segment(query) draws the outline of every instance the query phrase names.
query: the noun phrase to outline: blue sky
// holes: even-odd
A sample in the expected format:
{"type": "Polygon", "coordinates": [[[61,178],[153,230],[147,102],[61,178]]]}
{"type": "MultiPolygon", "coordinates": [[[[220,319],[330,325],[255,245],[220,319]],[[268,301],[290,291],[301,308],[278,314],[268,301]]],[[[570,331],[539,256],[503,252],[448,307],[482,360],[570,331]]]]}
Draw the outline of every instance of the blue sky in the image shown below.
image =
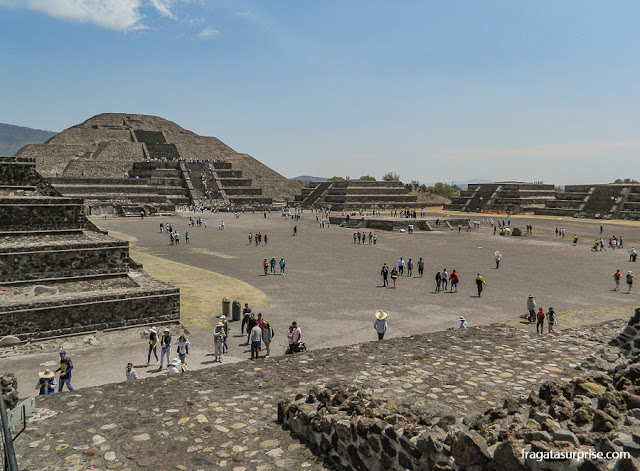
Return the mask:
{"type": "Polygon", "coordinates": [[[65,0],[0,0],[0,122],[59,131],[105,111],[159,115],[199,134],[217,137],[238,151],[248,153],[285,175],[352,176],[370,174],[379,178],[387,171],[397,172],[404,181],[464,181],[470,179],[541,181],[554,184],[603,183],[626,177],[640,179],[639,150],[640,63],[638,59],[640,3],[592,1],[369,1],[65,0]]]}

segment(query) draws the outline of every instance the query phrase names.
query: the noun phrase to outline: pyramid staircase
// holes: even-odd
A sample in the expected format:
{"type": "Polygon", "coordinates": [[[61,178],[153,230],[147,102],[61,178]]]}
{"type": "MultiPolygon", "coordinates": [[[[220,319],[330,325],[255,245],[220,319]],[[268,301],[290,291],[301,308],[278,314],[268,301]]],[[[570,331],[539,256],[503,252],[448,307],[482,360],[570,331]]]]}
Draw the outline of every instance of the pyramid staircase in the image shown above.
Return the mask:
{"type": "Polygon", "coordinates": [[[129,256],[129,243],[117,240],[100,231],[85,217],[83,199],[62,196],[35,172],[35,162],[29,160],[0,159],[0,335],[14,335],[20,338],[35,338],[179,319],[179,290],[152,279],[129,256]]]}

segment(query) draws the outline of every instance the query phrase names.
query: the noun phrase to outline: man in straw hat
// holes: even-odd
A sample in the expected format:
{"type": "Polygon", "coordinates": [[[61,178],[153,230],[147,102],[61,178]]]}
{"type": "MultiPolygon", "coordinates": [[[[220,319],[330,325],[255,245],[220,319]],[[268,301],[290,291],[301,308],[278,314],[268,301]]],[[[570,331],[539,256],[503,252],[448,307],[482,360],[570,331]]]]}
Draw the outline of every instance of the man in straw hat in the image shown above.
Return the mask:
{"type": "Polygon", "coordinates": [[[39,389],[39,395],[47,395],[55,393],[55,373],[47,368],[44,372],[39,372],[39,380],[36,385],[35,389],[39,389]]]}
{"type": "Polygon", "coordinates": [[[533,323],[536,318],[536,307],[535,296],[532,294],[530,294],[527,299],[526,306],[527,309],[529,314],[528,319],[529,323],[533,323]]]}
{"type": "Polygon", "coordinates": [[[494,256],[496,265],[496,269],[499,269],[499,265],[502,258],[502,255],[498,252],[500,251],[495,251],[494,256]]]}
{"type": "Polygon", "coordinates": [[[387,319],[389,314],[388,310],[378,310],[375,314],[376,320],[374,323],[374,327],[377,332],[378,336],[378,340],[382,340],[386,331],[388,327],[387,319]]]}

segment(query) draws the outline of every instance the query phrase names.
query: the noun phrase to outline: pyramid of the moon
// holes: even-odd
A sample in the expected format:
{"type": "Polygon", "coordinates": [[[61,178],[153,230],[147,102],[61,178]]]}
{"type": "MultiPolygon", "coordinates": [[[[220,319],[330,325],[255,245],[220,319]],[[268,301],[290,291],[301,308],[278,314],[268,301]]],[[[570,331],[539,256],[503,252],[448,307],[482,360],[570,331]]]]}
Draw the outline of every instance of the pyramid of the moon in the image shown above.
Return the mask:
{"type": "Polygon", "coordinates": [[[237,208],[266,207],[272,204],[292,200],[301,190],[300,183],[290,180],[248,155],[237,152],[216,138],[197,135],[168,120],[154,116],[116,113],[105,113],[93,117],[58,134],[42,144],[29,144],[20,149],[15,156],[35,159],[38,172],[50,181],[62,195],[84,198],[89,209],[107,212],[107,207],[122,212],[173,210],[175,206],[201,202],[217,206],[229,206],[237,208]]]}

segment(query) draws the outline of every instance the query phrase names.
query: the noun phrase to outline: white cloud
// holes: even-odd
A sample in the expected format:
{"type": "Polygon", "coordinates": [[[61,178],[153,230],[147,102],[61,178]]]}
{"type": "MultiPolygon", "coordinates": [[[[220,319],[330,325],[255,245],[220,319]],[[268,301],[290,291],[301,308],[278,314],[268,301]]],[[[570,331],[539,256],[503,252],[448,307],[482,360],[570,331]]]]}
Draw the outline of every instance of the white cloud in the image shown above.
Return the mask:
{"type": "Polygon", "coordinates": [[[25,8],[42,13],[61,20],[96,24],[105,28],[120,31],[128,31],[145,28],[141,23],[143,17],[138,11],[141,6],[141,0],[25,0],[21,2],[14,0],[0,0],[0,5],[25,8]]]}
{"type": "Polygon", "coordinates": [[[215,37],[219,34],[219,31],[211,28],[206,27],[208,28],[204,28],[198,35],[198,38],[203,39],[211,39],[215,37]]]}
{"type": "Polygon", "coordinates": [[[171,10],[174,0],[150,0],[151,5],[158,11],[161,15],[174,20],[178,20],[176,17],[171,10]]]}

